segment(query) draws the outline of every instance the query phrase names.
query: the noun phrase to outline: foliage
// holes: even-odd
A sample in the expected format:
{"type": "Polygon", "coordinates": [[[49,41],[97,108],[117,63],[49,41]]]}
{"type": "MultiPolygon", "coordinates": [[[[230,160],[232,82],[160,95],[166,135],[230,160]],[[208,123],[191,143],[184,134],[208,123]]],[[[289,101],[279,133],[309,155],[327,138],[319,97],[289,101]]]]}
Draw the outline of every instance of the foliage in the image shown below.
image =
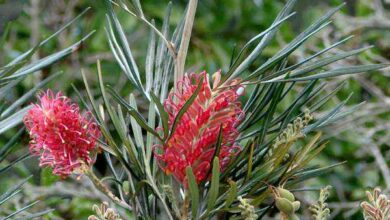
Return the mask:
{"type": "MultiPolygon", "coordinates": [[[[335,13],[335,25],[327,23],[333,11],[300,33],[297,24],[304,24],[313,19],[302,16],[322,14],[325,3],[320,3],[321,13],[314,7],[306,13],[299,13],[307,7],[300,0],[295,8],[298,13],[288,13],[289,7],[281,9],[283,4],[277,1],[244,1],[227,1],[222,5],[218,1],[199,2],[197,14],[186,61],[187,66],[196,72],[204,66],[212,73],[222,68],[223,80],[241,78],[246,91],[242,101],[246,117],[239,126],[240,132],[239,142],[243,150],[226,170],[217,173],[218,162],[211,161],[210,179],[190,185],[188,191],[170,176],[165,176],[156,162],[153,153],[154,145],[163,143],[175,131],[169,126],[163,103],[178,78],[172,76],[178,64],[175,58],[179,53],[186,17],[179,12],[185,7],[185,2],[177,1],[167,7],[165,14],[162,9],[168,2],[142,1],[142,9],[138,1],[108,1],[104,3],[94,3],[94,13],[90,13],[79,22],[76,28],[65,30],[52,41],[61,43],[61,38],[74,39],[72,33],[83,32],[93,26],[99,30],[84,48],[81,58],[73,56],[52,69],[64,69],[67,74],[49,76],[58,79],[72,79],[75,90],[71,91],[68,84],[55,85],[70,94],[77,94],[84,105],[94,112],[104,134],[99,146],[105,151],[98,159],[94,170],[86,173],[103,192],[112,192],[120,215],[127,216],[133,213],[155,218],[171,216],[175,218],[185,215],[206,218],[213,216],[240,218],[241,213],[251,213],[255,216],[265,216],[274,206],[269,185],[285,187],[289,189],[296,187],[308,187],[306,179],[320,175],[314,185],[327,184],[335,178],[322,178],[333,166],[329,164],[350,159],[349,154],[357,148],[344,140],[332,139],[327,148],[318,131],[323,130],[327,139],[335,124],[343,123],[343,117],[362,107],[347,108],[346,103],[359,103],[360,87],[352,81],[334,86],[335,77],[326,86],[323,78],[380,68],[386,66],[381,64],[368,64],[369,54],[386,54],[365,45],[360,49],[344,52],[345,48],[356,47],[362,39],[349,37],[350,32],[341,35],[332,31],[339,21],[353,19],[339,19],[340,12],[335,13]],[[81,61],[83,69],[83,80],[88,90],[85,94],[78,75],[80,67],[81,61]],[[91,65],[97,57],[104,60],[98,64],[98,77],[94,77],[95,67],[91,65]],[[331,40],[321,38],[330,32],[331,40]],[[113,54],[101,53],[111,48],[113,54]],[[134,213],[128,205],[138,207],[134,213]],[[101,23],[106,18],[105,32],[101,23]],[[238,46],[230,57],[235,42],[238,46]],[[247,43],[241,41],[256,36],[247,43]],[[259,29],[264,31],[260,36],[256,33],[259,29]],[[350,90],[355,90],[355,95],[350,96],[350,90]],[[275,22],[271,20],[280,13],[275,22]],[[348,64],[360,65],[352,68],[348,64]],[[318,155],[324,148],[325,154],[318,155]],[[188,213],[182,212],[186,207],[188,213]]],[[[351,181],[349,172],[339,171],[362,163],[353,159],[348,164],[336,168],[331,177],[345,175],[343,188],[350,199],[358,199],[363,180],[351,181]]],[[[45,83],[30,93],[26,88],[35,78],[29,77],[16,87],[28,93],[27,99],[51,80],[44,75],[45,83]]],[[[375,82],[387,82],[378,74],[371,74],[375,82]]],[[[85,2],[73,5],[75,11],[85,7],[85,2]]],[[[11,112],[22,107],[24,102],[15,105],[11,112]]],[[[193,170],[187,169],[188,178],[194,175],[193,170]]],[[[57,48],[56,43],[48,44],[46,48],[57,48]]],[[[377,46],[377,42],[373,36],[369,41],[377,46]]],[[[76,210],[82,206],[74,205],[72,209],[76,210]]],[[[55,217],[67,215],[55,213],[55,217]]],[[[386,61],[373,59],[380,63],[386,61]]],[[[8,91],[15,91],[14,86],[8,91]]],[[[47,25],[41,31],[46,31],[47,25]]],[[[217,157],[213,161],[222,159],[217,157]]]]}
{"type": "MultiPolygon", "coordinates": [[[[341,40],[293,65],[287,65],[287,59],[290,54],[313,35],[328,25],[330,17],[339,10],[341,6],[330,11],[311,25],[283,48],[253,71],[247,69],[257,58],[275,35],[279,25],[291,16],[291,11],[294,1],[289,1],[279,14],[272,26],[250,40],[237,55],[232,57],[232,64],[223,76],[219,89],[223,89],[230,80],[240,78],[240,85],[248,85],[247,89],[252,91],[243,109],[246,116],[238,127],[240,134],[239,140],[243,147],[236,160],[229,164],[222,174],[215,173],[216,177],[197,184],[191,167],[187,167],[188,191],[170,177],[159,174],[157,163],[153,162],[152,149],[155,143],[165,143],[175,130],[175,126],[170,127],[169,133],[161,135],[155,132],[156,117],[159,116],[156,124],[164,124],[164,113],[159,103],[167,98],[169,75],[177,66],[175,54],[179,54],[183,48],[177,47],[173,53],[171,46],[180,44],[188,35],[185,24],[191,23],[191,10],[195,10],[194,4],[190,2],[185,15],[171,37],[165,24],[162,33],[146,19],[139,4],[135,1],[127,5],[121,1],[116,5],[143,21],[147,26],[151,27],[149,50],[146,59],[145,86],[141,85],[139,69],[133,60],[131,51],[124,38],[123,30],[110,3],[108,7],[108,25],[107,30],[115,57],[132,84],[150,102],[147,120],[139,113],[134,94],[130,94],[128,102],[109,86],[108,90],[119,106],[115,108],[106,91],[103,80],[100,63],[98,61],[98,74],[100,94],[103,98],[103,104],[98,104],[84,75],[84,81],[88,94],[88,98],[107,143],[101,143],[103,148],[123,166],[111,169],[116,182],[123,182],[126,178],[130,184],[130,198],[122,197],[120,203],[130,200],[130,206],[135,207],[139,215],[151,217],[158,213],[157,206],[151,204],[161,204],[164,214],[171,218],[175,215],[161,190],[161,184],[170,186],[175,192],[185,191],[184,196],[177,198],[180,205],[184,207],[180,218],[187,218],[188,207],[193,218],[209,218],[219,213],[234,215],[234,205],[230,208],[224,206],[229,189],[226,185],[228,176],[236,183],[239,190],[234,197],[244,196],[253,199],[250,204],[264,208],[256,211],[262,217],[271,206],[265,202],[270,193],[264,183],[289,186],[324,173],[333,166],[321,168],[307,166],[308,162],[324,148],[325,144],[318,144],[320,134],[315,135],[309,143],[299,149],[294,146],[298,139],[321,127],[334,121],[346,114],[340,111],[348,99],[310,125],[306,119],[303,124],[301,119],[289,125],[295,117],[302,113],[302,108],[310,103],[310,110],[315,111],[334,95],[334,92],[324,98],[317,97],[324,86],[315,86],[319,79],[330,77],[376,70],[387,66],[383,64],[371,64],[352,67],[346,67],[325,71],[316,71],[329,64],[361,52],[368,48],[325,56],[327,52],[345,42],[348,38],[341,40]],[[298,81],[309,81],[294,102],[281,112],[278,105],[298,81]],[[281,136],[271,155],[267,154],[275,137],[281,136]],[[150,100],[147,89],[154,86],[154,94],[158,99],[150,100]],[[290,162],[283,160],[288,152],[292,154],[290,162]],[[110,130],[106,120],[111,119],[114,129],[110,130]],[[117,178],[122,168],[127,175],[117,178]],[[114,139],[114,132],[119,136],[119,140],[114,139]],[[157,43],[155,34],[160,38],[157,43]],[[324,57],[315,60],[319,55],[324,57]],[[132,129],[128,130],[128,122],[132,129]],[[146,132],[146,140],[142,137],[146,132]],[[155,67],[157,71],[152,72],[155,67]],[[149,204],[150,198],[153,202],[149,204]]],[[[171,10],[169,6],[163,23],[168,24],[171,10]]],[[[193,104],[191,97],[181,109],[186,109],[193,104]]],[[[109,165],[116,162],[107,157],[109,165]]],[[[119,195],[124,195],[119,186],[119,195]]],[[[180,119],[180,112],[176,117],[180,119]]]]}

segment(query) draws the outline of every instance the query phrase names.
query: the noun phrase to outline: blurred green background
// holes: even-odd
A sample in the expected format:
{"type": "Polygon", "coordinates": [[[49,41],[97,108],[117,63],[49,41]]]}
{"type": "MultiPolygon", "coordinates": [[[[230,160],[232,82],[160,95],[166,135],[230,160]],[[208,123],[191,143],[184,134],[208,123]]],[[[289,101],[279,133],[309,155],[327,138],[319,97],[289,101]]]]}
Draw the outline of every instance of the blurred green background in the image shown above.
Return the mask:
{"type": "MultiPolygon", "coordinates": [[[[329,139],[328,147],[314,163],[325,165],[346,161],[344,165],[338,167],[330,174],[318,179],[309,181],[304,188],[332,185],[333,189],[329,203],[333,219],[361,219],[362,215],[359,211],[359,203],[365,196],[364,191],[370,187],[379,186],[385,189],[390,189],[390,174],[388,168],[390,156],[390,123],[390,70],[389,68],[374,73],[328,80],[328,90],[345,81],[345,86],[327,107],[334,106],[353,92],[349,106],[367,101],[356,113],[343,119],[331,127],[324,128],[324,133],[329,139]]],[[[96,60],[101,59],[105,81],[127,92],[132,90],[113,57],[109,47],[105,32],[105,14],[103,1],[85,0],[1,0],[0,5],[0,34],[4,36],[0,56],[0,64],[5,64],[60,28],[65,23],[76,16],[87,7],[91,7],[88,13],[41,49],[32,59],[36,59],[64,48],[75,42],[92,30],[97,30],[83,45],[81,49],[49,68],[30,76],[7,96],[10,102],[30,89],[33,85],[59,70],[64,73],[48,86],[55,90],[59,90],[76,99],[72,84],[82,91],[81,70],[85,71],[90,83],[96,82],[96,60]]],[[[206,70],[210,72],[227,69],[235,47],[240,48],[252,37],[268,27],[273,21],[284,2],[280,0],[200,0],[186,65],[188,69],[196,71],[206,70]]],[[[294,54],[289,62],[293,63],[335,41],[352,34],[354,38],[338,50],[356,48],[369,45],[375,46],[371,51],[337,63],[330,67],[369,63],[389,63],[390,55],[390,2],[386,0],[346,0],[346,6],[334,18],[331,26],[318,34],[294,54]]],[[[45,218],[50,219],[86,219],[92,212],[91,207],[104,197],[91,187],[87,180],[68,179],[63,181],[53,178],[48,169],[39,169],[36,157],[18,165],[16,170],[10,171],[8,177],[0,177],[0,191],[13,184],[18,178],[27,176],[33,173],[34,177],[24,191],[10,206],[17,206],[20,201],[29,198],[43,200],[36,208],[51,207],[57,209],[45,218]]],[[[329,9],[343,3],[338,0],[299,0],[294,10],[298,13],[287,24],[283,25],[273,41],[273,46],[268,48],[260,59],[256,61],[252,68],[256,67],[280,49],[298,33],[329,9]]],[[[121,9],[116,8],[140,69],[144,68],[149,29],[121,9]]],[[[168,0],[142,0],[142,6],[148,19],[154,19],[160,28],[168,0]]],[[[173,8],[171,24],[173,30],[182,16],[187,0],[173,0],[173,8]]],[[[299,193],[298,197],[305,205],[316,199],[316,193],[299,193]]],[[[26,153],[28,146],[27,139],[24,139],[15,155],[26,153]]],[[[11,137],[14,131],[10,131],[0,138],[0,144],[11,137]]],[[[307,212],[302,215],[309,216],[307,212]]]]}

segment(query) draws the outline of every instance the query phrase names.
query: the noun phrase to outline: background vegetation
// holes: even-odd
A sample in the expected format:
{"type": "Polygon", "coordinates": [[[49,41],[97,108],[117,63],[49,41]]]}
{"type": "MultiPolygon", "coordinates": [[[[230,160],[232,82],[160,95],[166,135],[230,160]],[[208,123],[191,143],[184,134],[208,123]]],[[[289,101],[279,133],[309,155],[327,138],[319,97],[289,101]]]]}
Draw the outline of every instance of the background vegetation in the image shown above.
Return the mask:
{"type": "MultiPolygon", "coordinates": [[[[85,72],[90,83],[96,82],[96,60],[101,59],[105,81],[124,92],[132,90],[115,62],[109,47],[105,32],[105,18],[104,5],[100,1],[76,0],[23,0],[13,1],[0,1],[0,33],[4,37],[1,43],[0,64],[2,66],[28,49],[36,45],[87,8],[92,7],[87,13],[43,47],[38,50],[31,60],[37,60],[47,55],[65,48],[77,41],[93,30],[97,31],[83,43],[81,48],[56,64],[28,77],[6,96],[9,103],[22,95],[42,80],[59,71],[64,72],[46,87],[64,91],[69,96],[78,99],[71,85],[82,88],[81,69],[85,72]]],[[[329,145],[315,162],[325,165],[346,161],[343,165],[336,167],[331,174],[312,181],[301,187],[317,189],[325,185],[333,185],[329,202],[332,213],[331,217],[335,219],[362,219],[358,204],[365,196],[364,192],[369,187],[380,186],[384,189],[390,189],[390,174],[388,166],[390,158],[390,113],[389,68],[374,73],[334,79],[328,85],[329,92],[341,82],[345,84],[338,94],[328,105],[334,105],[345,99],[352,91],[353,95],[348,104],[352,105],[365,102],[354,114],[339,121],[331,127],[324,128],[325,135],[329,137],[329,145]]],[[[213,0],[199,2],[187,65],[190,70],[199,71],[204,69],[210,72],[227,69],[230,63],[230,57],[236,45],[241,46],[249,39],[270,25],[285,1],[263,0],[213,0]]],[[[373,50],[334,64],[332,68],[348,64],[389,63],[390,55],[390,2],[386,0],[347,0],[343,11],[337,14],[331,27],[322,31],[305,46],[300,48],[289,62],[294,63],[303,58],[305,54],[326,46],[350,34],[354,34],[354,38],[344,45],[345,49],[357,48],[363,46],[374,45],[373,50]]],[[[0,193],[17,180],[35,174],[23,191],[8,206],[19,206],[29,199],[38,199],[43,201],[33,209],[41,210],[48,207],[57,209],[45,218],[50,219],[86,219],[92,212],[91,206],[101,200],[105,200],[104,196],[95,190],[87,179],[59,181],[51,175],[51,170],[38,168],[37,160],[33,158],[20,163],[12,170],[0,177],[0,193]]],[[[273,47],[269,47],[261,59],[255,62],[261,63],[283,46],[312,21],[317,18],[329,8],[341,4],[340,0],[300,0],[295,7],[297,14],[287,25],[283,25],[273,41],[273,47]]],[[[122,24],[126,32],[136,59],[143,64],[147,43],[148,29],[135,19],[121,10],[117,10],[122,24]]],[[[148,18],[155,18],[156,24],[161,25],[167,1],[142,0],[142,5],[148,18]]],[[[187,1],[181,0],[173,0],[173,8],[172,25],[176,25],[179,20],[187,1]]],[[[24,154],[27,150],[27,137],[20,142],[10,158],[24,154]]],[[[316,193],[299,193],[297,198],[305,204],[309,204],[316,199],[316,193]]],[[[0,147],[15,134],[15,129],[1,135],[0,147]]],[[[96,165],[101,173],[106,172],[106,163],[99,157],[96,165]]],[[[326,111],[327,105],[321,110],[326,111]]]]}

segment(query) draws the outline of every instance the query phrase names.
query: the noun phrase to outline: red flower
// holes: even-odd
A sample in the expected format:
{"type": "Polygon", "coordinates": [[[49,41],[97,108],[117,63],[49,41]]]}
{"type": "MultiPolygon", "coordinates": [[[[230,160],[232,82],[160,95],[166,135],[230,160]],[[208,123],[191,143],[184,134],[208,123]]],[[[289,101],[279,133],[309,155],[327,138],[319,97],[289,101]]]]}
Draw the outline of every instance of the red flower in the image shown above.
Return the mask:
{"type": "MultiPolygon", "coordinates": [[[[220,164],[222,172],[230,160],[241,148],[235,142],[238,136],[238,132],[236,128],[239,122],[239,116],[242,112],[240,104],[238,100],[243,88],[239,86],[235,86],[223,88],[218,88],[221,75],[219,71],[213,75],[214,81],[212,89],[209,83],[209,76],[205,71],[200,74],[195,74],[185,75],[183,79],[178,84],[179,90],[170,93],[168,99],[165,101],[164,106],[169,115],[169,123],[171,127],[177,114],[194,92],[203,78],[201,89],[195,100],[181,118],[176,129],[169,140],[162,146],[156,146],[155,155],[162,169],[168,174],[173,174],[176,179],[186,185],[186,174],[185,170],[187,166],[191,166],[198,183],[208,178],[218,139],[220,128],[222,128],[222,142],[219,154],[220,164]]],[[[229,85],[237,84],[237,82],[231,82],[229,85]]]]}
{"type": "Polygon", "coordinates": [[[49,89],[46,93],[42,93],[39,99],[40,103],[35,105],[28,111],[23,120],[29,132],[31,140],[30,143],[30,152],[35,155],[40,155],[40,166],[48,166],[53,168],[53,174],[58,175],[64,178],[71,174],[74,170],[80,167],[83,163],[89,165],[92,163],[90,152],[96,149],[96,141],[100,136],[100,132],[97,125],[94,121],[90,112],[81,115],[78,105],[74,103],[60,92],[54,95],[49,89]]]}

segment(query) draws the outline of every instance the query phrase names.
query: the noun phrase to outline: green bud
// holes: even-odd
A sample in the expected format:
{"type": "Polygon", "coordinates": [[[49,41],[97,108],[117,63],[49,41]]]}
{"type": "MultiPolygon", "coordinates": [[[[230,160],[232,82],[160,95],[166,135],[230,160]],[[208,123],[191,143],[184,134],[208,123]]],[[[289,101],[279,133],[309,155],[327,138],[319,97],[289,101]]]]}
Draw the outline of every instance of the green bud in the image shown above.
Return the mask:
{"type": "Polygon", "coordinates": [[[292,203],[288,199],[280,197],[276,198],[275,199],[275,204],[279,211],[283,212],[284,213],[290,214],[294,212],[294,207],[292,203]]]}
{"type": "Polygon", "coordinates": [[[295,198],[293,194],[289,191],[280,187],[279,188],[278,186],[277,191],[280,196],[280,197],[285,198],[291,202],[295,201],[295,198]]]}
{"type": "Polygon", "coordinates": [[[292,202],[292,204],[294,208],[294,212],[298,210],[299,210],[300,206],[300,202],[299,201],[296,201],[292,202]]]}

